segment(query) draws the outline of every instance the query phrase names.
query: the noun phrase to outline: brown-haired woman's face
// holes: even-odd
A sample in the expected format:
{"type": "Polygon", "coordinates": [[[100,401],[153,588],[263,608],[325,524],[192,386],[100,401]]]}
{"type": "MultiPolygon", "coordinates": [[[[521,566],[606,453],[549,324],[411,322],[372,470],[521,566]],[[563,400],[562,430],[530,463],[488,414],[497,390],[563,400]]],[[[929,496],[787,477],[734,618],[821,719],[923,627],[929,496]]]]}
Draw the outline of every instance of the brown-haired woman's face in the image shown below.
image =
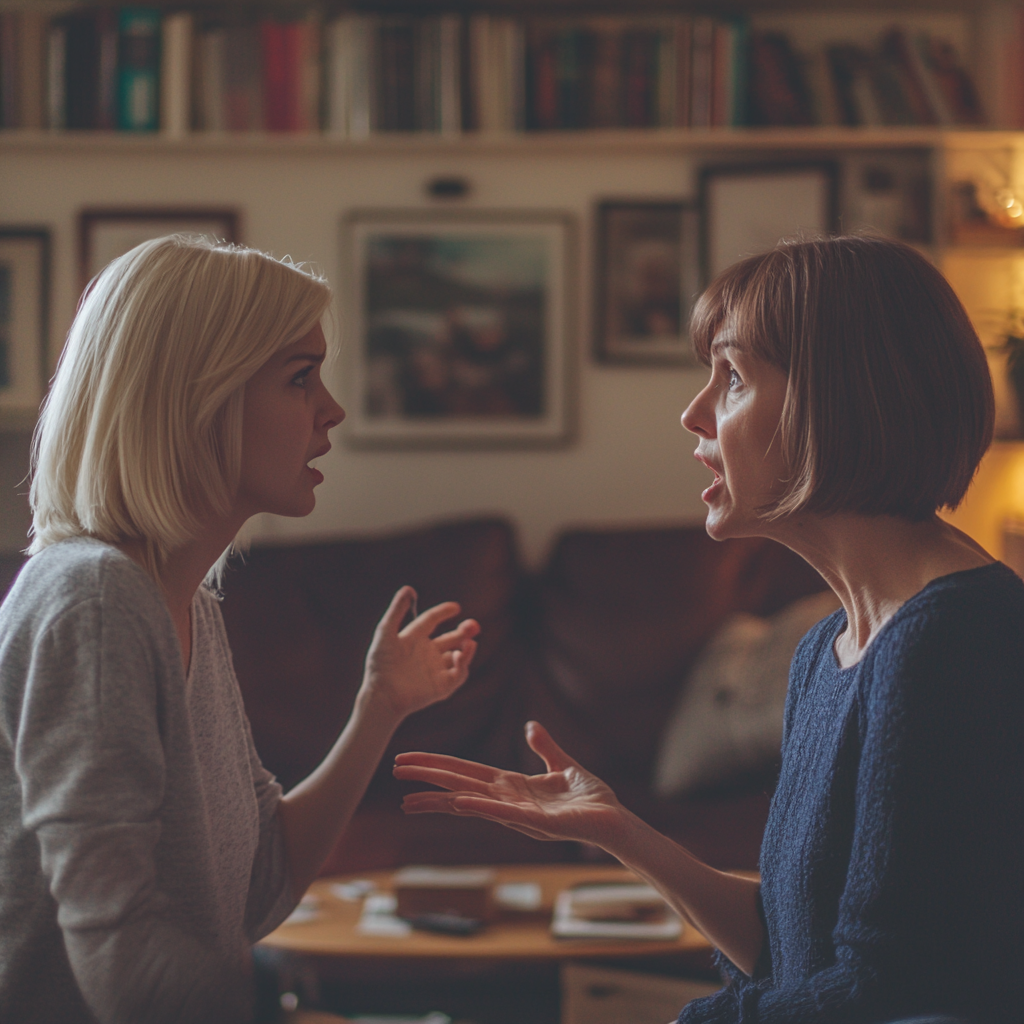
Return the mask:
{"type": "Polygon", "coordinates": [[[716,539],[765,534],[769,528],[759,511],[783,493],[786,471],[778,433],[787,387],[787,376],[782,370],[754,354],[738,337],[733,327],[727,325],[720,330],[711,345],[711,379],[682,415],[682,425],[700,438],[695,457],[715,473],[715,480],[701,495],[708,507],[707,534],[716,539]]]}

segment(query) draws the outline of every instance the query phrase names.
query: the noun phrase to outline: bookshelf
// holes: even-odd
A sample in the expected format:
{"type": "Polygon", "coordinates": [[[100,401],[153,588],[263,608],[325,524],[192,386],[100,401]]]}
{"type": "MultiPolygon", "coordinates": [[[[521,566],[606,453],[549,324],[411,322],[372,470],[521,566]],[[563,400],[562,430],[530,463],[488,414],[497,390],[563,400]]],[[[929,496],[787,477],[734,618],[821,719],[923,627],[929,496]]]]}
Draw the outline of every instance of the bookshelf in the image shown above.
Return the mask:
{"type": "MultiPolygon", "coordinates": [[[[694,197],[699,168],[706,163],[833,157],[840,162],[874,154],[909,153],[926,164],[931,184],[931,236],[925,247],[959,291],[986,342],[998,331],[993,311],[1024,303],[1015,290],[1024,278],[1024,245],[956,245],[950,225],[952,183],[980,163],[992,166],[1024,195],[1024,131],[920,125],[857,127],[820,125],[787,127],[633,128],[531,131],[377,132],[360,139],[319,132],[152,132],[7,129],[0,132],[0,223],[47,225],[53,234],[50,358],[54,361],[78,299],[77,218],[83,207],[231,207],[240,210],[244,242],[319,264],[335,285],[340,275],[339,223],[350,210],[360,208],[447,208],[425,194],[424,183],[438,174],[458,174],[473,183],[470,197],[446,203],[482,210],[546,209],[568,212],[580,226],[575,368],[578,414],[576,440],[566,449],[538,452],[360,452],[337,444],[316,512],[309,520],[260,523],[256,540],[298,540],[398,527],[456,515],[500,511],[518,522],[528,560],[539,560],[552,535],[565,524],[675,523],[703,518],[699,492],[706,482],[678,426],[678,414],[703,383],[701,370],[607,367],[590,359],[594,277],[593,211],[597,202],[610,198],[665,199],[694,197]]],[[[968,505],[968,530],[999,554],[999,520],[1006,512],[1007,481],[1024,478],[1021,445],[999,443],[986,463],[982,498],[968,505]]],[[[985,26],[977,16],[978,4],[921,4],[903,7],[897,17],[920,17],[937,31],[952,19],[965,26],[964,51],[984,96],[993,95],[984,73],[985,26]]],[[[0,489],[12,494],[24,470],[25,430],[0,435],[0,489]]],[[[803,15],[784,4],[743,3],[753,24],[796,24],[803,15]]],[[[547,5],[526,2],[462,5],[461,11],[528,14],[547,11],[547,5]]],[[[5,506],[0,548],[16,549],[21,528],[5,506]]],[[[579,2],[559,6],[571,16],[619,6],[579,2]]],[[[893,15],[860,3],[869,31],[893,15]]],[[[437,12],[438,4],[409,4],[400,10],[437,12]]],[[[667,3],[644,6],[655,13],[680,9],[667,3]]]]}

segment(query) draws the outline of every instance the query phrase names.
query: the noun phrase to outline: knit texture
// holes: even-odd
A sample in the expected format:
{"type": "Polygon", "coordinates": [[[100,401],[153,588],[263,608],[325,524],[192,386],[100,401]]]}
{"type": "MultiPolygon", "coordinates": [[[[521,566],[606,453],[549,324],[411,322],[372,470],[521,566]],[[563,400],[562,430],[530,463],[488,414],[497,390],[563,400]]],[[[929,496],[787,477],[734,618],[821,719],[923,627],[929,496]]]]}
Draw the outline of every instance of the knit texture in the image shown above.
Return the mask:
{"type": "Polygon", "coordinates": [[[847,624],[841,609],[809,631],[794,656],[786,707],[782,767],[761,850],[762,903],[768,941],[752,979],[727,964],[732,981],[722,992],[685,1007],[680,1022],[760,1022],[764,1024],[864,1024],[933,1013],[948,1013],[979,1024],[1020,1024],[1024,1015],[1024,586],[1012,571],[999,563],[936,579],[899,609],[852,668],[838,668],[833,644],[847,624]]]}

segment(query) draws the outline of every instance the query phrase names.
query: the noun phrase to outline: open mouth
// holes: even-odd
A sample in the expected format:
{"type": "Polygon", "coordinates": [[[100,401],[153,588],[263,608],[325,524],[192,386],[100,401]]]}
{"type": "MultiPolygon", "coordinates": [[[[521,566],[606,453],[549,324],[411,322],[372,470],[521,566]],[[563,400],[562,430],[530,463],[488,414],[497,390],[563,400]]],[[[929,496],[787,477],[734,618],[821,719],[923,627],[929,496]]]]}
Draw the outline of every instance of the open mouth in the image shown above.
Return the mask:
{"type": "Polygon", "coordinates": [[[710,499],[721,486],[723,482],[723,478],[718,468],[709,462],[699,451],[695,451],[694,456],[700,462],[714,474],[714,480],[711,485],[703,491],[701,497],[706,502],[710,499]]]}

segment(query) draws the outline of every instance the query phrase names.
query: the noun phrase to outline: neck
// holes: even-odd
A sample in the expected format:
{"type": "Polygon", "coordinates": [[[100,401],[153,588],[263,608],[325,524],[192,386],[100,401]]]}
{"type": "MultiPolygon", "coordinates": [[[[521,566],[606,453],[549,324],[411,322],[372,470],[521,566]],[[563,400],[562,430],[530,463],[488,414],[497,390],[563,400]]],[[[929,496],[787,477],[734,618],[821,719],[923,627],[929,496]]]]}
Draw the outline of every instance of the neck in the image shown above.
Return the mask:
{"type": "Polygon", "coordinates": [[[801,515],[772,529],[772,536],[799,554],[821,574],[840,598],[847,613],[848,627],[836,642],[836,654],[843,666],[857,663],[870,642],[901,605],[938,577],[992,563],[993,558],[965,534],[935,516],[919,523],[896,517],[839,514],[830,516],[801,515]]]}
{"type": "MultiPolygon", "coordinates": [[[[194,596],[216,562],[240,530],[245,520],[233,518],[207,523],[192,539],[172,551],[161,568],[156,581],[163,595],[180,642],[184,667],[188,669],[191,652],[191,623],[190,608],[194,596]]],[[[125,554],[144,567],[144,543],[137,540],[126,540],[115,545],[125,554]]]]}

